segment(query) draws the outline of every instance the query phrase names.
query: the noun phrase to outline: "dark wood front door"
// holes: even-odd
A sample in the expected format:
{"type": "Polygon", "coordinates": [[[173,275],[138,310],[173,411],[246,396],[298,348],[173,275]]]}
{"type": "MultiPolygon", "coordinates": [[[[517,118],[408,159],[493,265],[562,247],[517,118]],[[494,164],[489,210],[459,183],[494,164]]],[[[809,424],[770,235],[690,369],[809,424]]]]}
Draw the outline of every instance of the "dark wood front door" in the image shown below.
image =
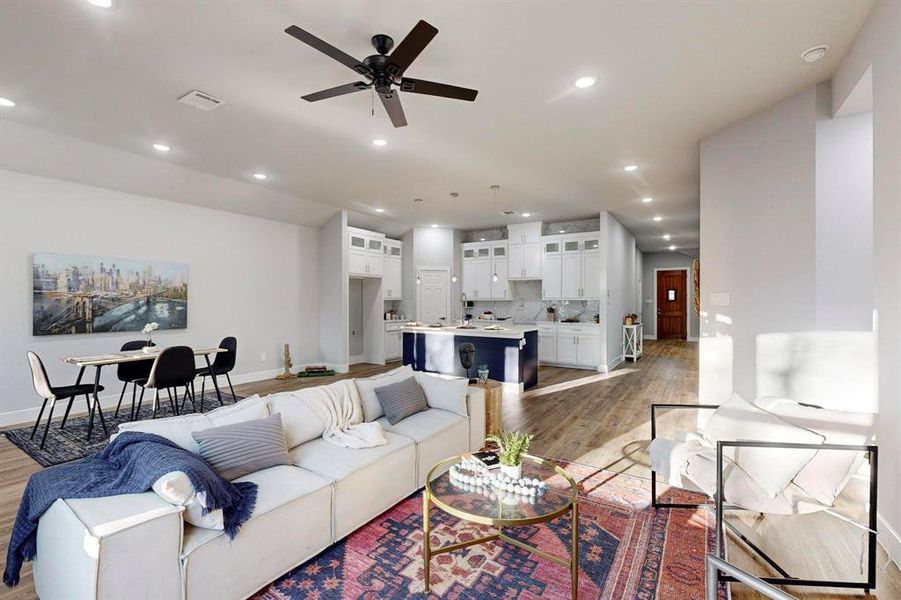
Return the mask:
{"type": "Polygon", "coordinates": [[[656,339],[661,340],[667,339],[674,340],[687,340],[686,321],[687,302],[686,289],[686,270],[665,270],[657,272],[657,316],[656,339]]]}

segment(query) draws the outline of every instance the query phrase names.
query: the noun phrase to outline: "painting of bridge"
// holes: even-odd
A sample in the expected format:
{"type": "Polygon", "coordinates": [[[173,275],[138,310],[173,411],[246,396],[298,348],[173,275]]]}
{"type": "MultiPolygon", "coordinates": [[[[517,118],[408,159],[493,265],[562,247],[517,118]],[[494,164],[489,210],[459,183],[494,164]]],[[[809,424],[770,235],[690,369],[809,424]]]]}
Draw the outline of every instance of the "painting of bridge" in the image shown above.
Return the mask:
{"type": "Polygon", "coordinates": [[[33,257],[33,334],[37,336],[65,334],[140,331],[147,322],[158,322],[161,329],[183,329],[187,327],[188,275],[187,264],[45,253],[35,253],[33,257]]]}

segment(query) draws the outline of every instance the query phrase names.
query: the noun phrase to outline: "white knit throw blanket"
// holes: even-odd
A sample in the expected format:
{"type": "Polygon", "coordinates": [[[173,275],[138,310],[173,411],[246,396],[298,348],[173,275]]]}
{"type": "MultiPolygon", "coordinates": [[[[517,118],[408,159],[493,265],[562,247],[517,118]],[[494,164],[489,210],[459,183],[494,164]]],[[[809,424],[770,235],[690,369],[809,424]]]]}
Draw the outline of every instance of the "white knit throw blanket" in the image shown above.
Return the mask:
{"type": "Polygon", "coordinates": [[[331,385],[308,389],[302,398],[311,412],[319,418],[324,428],[323,439],[336,446],[350,448],[365,448],[386,445],[387,441],[380,424],[376,422],[362,423],[362,411],[357,388],[353,381],[347,380],[336,386],[331,385]],[[314,389],[316,394],[310,394],[314,389]]]}

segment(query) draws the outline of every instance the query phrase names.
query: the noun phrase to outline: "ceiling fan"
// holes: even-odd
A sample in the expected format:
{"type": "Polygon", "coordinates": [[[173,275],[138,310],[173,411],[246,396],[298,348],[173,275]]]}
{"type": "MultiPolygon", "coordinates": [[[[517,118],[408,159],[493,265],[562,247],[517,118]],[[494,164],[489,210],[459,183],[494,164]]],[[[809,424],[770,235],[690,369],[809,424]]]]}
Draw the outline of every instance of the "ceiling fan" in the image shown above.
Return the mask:
{"type": "Polygon", "coordinates": [[[367,57],[360,61],[297,26],[292,25],[284,31],[288,34],[366,77],[368,81],[357,81],[303,96],[304,101],[314,102],[372,88],[378,95],[395,128],[408,125],[399,97],[398,91],[436,96],[473,102],[478,94],[477,90],[403,76],[404,72],[438,33],[438,29],[421,19],[389,56],[388,52],[394,47],[394,41],[390,36],[383,34],[374,35],[370,41],[378,53],[367,57]]]}

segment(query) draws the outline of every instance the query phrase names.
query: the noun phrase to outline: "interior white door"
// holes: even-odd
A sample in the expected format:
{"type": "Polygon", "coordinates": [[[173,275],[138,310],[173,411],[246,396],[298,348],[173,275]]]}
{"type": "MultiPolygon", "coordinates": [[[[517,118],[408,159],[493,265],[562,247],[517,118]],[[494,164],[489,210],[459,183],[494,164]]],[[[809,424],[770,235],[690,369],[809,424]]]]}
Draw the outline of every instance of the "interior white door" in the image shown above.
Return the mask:
{"type": "Polygon", "coordinates": [[[421,282],[418,286],[419,290],[417,306],[418,320],[427,324],[448,319],[448,308],[449,274],[447,270],[420,269],[419,274],[421,282]]]}
{"type": "Polygon", "coordinates": [[[561,298],[574,299],[581,297],[582,279],[582,257],[577,251],[576,253],[564,253],[562,256],[561,281],[561,298]]]}

